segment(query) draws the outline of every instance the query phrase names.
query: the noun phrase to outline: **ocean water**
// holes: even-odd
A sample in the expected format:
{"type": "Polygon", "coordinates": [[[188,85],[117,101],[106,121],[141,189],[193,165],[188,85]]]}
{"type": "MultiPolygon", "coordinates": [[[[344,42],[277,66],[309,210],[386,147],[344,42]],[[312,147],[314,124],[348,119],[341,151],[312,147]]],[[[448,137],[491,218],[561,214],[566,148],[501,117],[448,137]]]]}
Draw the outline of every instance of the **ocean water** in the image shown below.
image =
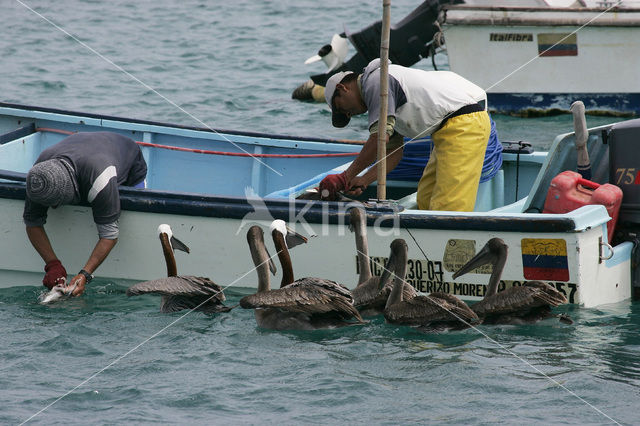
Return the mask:
{"type": "MultiPolygon", "coordinates": [[[[552,319],[530,326],[485,326],[454,333],[428,336],[409,328],[389,326],[380,317],[363,326],[312,332],[271,332],[256,327],[252,312],[239,309],[212,317],[199,313],[160,315],[158,297],[126,298],[126,284],[96,279],[82,297],[46,307],[35,303],[42,286],[0,289],[0,424],[121,424],[125,423],[222,424],[371,424],[497,424],[638,424],[640,365],[638,360],[640,305],[631,301],[589,309],[565,306],[557,311],[568,313],[576,321],[571,327],[552,319]]],[[[291,100],[291,92],[311,74],[323,72],[322,64],[304,65],[303,61],[331,39],[332,33],[360,29],[381,17],[381,2],[335,1],[194,1],[42,1],[4,0],[0,17],[0,101],[199,126],[294,135],[364,139],[367,119],[359,117],[346,129],[332,129],[327,106],[291,100]]],[[[544,150],[557,134],[572,131],[571,117],[520,118],[495,115],[501,140],[525,140],[544,150]]],[[[396,22],[418,5],[419,1],[392,1],[392,22],[396,22]]],[[[227,290],[229,303],[234,305],[245,292],[236,286],[227,290]]],[[[617,121],[613,118],[588,116],[589,127],[617,121]]],[[[446,56],[437,56],[438,67],[446,68],[446,56]]],[[[430,70],[430,60],[416,66],[430,70]]]]}

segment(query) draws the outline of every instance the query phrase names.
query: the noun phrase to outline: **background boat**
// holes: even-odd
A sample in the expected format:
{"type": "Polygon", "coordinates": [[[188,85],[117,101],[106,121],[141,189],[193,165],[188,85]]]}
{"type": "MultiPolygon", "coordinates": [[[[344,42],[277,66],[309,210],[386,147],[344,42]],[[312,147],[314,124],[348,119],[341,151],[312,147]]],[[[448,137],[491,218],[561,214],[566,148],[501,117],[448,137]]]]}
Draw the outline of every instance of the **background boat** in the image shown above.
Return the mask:
{"type": "Polygon", "coordinates": [[[591,114],[609,114],[625,116],[640,116],[640,83],[636,77],[636,71],[640,65],[640,8],[613,7],[614,2],[599,2],[600,7],[529,7],[458,5],[445,7],[441,18],[449,65],[452,70],[468,78],[487,90],[491,111],[529,115],[566,112],[574,101],[580,100],[584,102],[591,114]],[[611,65],[615,63],[615,73],[611,73],[611,65]]]}
{"type": "MultiPolygon", "coordinates": [[[[526,116],[557,114],[568,111],[571,104],[578,99],[584,102],[590,114],[605,114],[621,116],[636,116],[640,114],[640,87],[635,75],[640,62],[640,1],[557,1],[529,0],[510,2],[475,0],[459,1],[427,0],[393,26],[391,34],[390,59],[397,64],[411,66],[430,57],[434,68],[438,68],[434,57],[440,52],[446,54],[447,67],[487,90],[489,109],[493,112],[526,116]],[[611,72],[611,64],[616,64],[615,77],[611,72]]],[[[342,33],[344,40],[355,47],[356,52],[350,59],[344,55],[339,63],[332,62],[328,72],[310,76],[314,85],[309,82],[294,91],[294,98],[324,101],[321,88],[332,73],[344,70],[359,72],[370,60],[376,57],[379,46],[380,21],[358,31],[342,33]]]]}

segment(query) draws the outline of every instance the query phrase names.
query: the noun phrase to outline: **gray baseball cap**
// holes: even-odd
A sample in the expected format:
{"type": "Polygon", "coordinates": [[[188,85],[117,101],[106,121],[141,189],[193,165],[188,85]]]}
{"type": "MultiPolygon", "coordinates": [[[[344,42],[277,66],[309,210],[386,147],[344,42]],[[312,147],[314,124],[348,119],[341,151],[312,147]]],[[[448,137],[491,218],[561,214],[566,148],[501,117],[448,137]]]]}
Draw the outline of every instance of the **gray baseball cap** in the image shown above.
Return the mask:
{"type": "Polygon", "coordinates": [[[349,123],[350,119],[346,114],[341,113],[334,111],[333,98],[335,94],[335,90],[337,85],[348,75],[354,73],[350,71],[344,71],[336,73],[329,78],[326,83],[324,92],[326,101],[330,107],[332,111],[332,123],[334,127],[343,128],[349,123]]]}

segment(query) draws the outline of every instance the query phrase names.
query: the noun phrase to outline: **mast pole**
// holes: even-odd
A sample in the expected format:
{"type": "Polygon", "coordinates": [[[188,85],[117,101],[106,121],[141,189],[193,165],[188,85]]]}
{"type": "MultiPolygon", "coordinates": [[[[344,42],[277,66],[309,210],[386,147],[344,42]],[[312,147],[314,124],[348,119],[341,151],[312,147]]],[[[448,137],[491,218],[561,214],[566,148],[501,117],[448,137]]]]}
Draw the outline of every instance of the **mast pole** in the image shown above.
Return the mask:
{"type": "Polygon", "coordinates": [[[390,27],[390,12],[391,0],[383,0],[383,13],[380,52],[381,69],[380,67],[380,110],[378,124],[377,163],[377,197],[380,201],[386,199],[386,127],[388,111],[388,70],[390,27]]]}

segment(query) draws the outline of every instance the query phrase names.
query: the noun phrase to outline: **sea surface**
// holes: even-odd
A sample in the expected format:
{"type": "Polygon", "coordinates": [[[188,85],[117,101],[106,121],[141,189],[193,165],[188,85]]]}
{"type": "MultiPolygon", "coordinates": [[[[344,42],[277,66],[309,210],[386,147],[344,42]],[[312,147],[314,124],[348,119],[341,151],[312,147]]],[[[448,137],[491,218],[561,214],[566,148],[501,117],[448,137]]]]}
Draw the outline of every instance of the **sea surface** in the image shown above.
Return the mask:
{"type": "MultiPolygon", "coordinates": [[[[448,334],[428,335],[409,328],[390,326],[378,317],[362,327],[312,332],[272,332],[256,327],[253,312],[240,309],[211,317],[200,313],[160,314],[158,297],[126,298],[126,283],[95,279],[82,297],[46,307],[35,302],[43,286],[0,289],[0,424],[10,424],[316,424],[638,424],[640,397],[640,304],[631,301],[589,309],[565,306],[557,311],[569,314],[575,322],[571,327],[552,319],[530,326],[486,326],[448,334]]],[[[324,72],[323,63],[303,65],[335,33],[358,30],[381,18],[382,3],[347,0],[215,1],[137,1],[3,0],[0,15],[0,101],[196,126],[294,135],[359,139],[366,138],[366,117],[357,117],[347,129],[332,129],[327,105],[292,101],[291,92],[312,74],[324,72]]],[[[524,118],[494,115],[501,141],[529,141],[538,149],[547,149],[557,134],[572,131],[571,116],[524,118]]],[[[420,1],[393,0],[391,12],[393,23],[407,15],[420,1]]],[[[227,290],[229,304],[235,304],[246,291],[234,287],[227,290]]],[[[618,119],[587,116],[589,128],[618,119]]],[[[447,69],[446,54],[436,56],[438,68],[447,69]]],[[[415,67],[432,70],[431,60],[424,60],[415,67]]]]}

